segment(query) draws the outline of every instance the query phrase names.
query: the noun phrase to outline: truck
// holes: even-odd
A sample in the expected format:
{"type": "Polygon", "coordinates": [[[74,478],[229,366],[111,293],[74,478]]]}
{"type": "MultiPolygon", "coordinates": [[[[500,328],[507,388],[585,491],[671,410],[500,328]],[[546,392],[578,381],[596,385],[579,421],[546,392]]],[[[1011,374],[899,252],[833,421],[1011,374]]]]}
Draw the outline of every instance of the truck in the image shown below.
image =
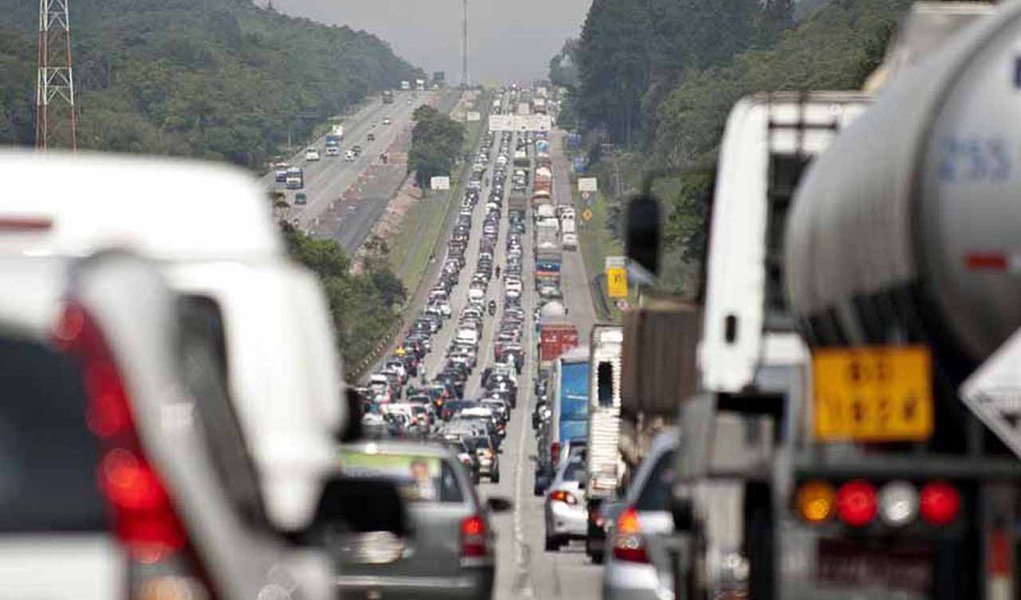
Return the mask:
{"type": "Polygon", "coordinates": [[[342,141],[344,138],[344,128],[343,124],[338,123],[332,125],[330,133],[335,136],[336,136],[338,140],[342,141]]]}
{"type": "Polygon", "coordinates": [[[286,189],[300,189],[304,187],[303,170],[299,167],[291,167],[287,169],[285,181],[285,185],[286,189]]]}
{"type": "Polygon", "coordinates": [[[325,138],[325,152],[327,156],[335,157],[340,155],[340,145],[341,137],[333,133],[328,133],[325,138]]]}
{"type": "Polygon", "coordinates": [[[559,463],[561,449],[570,442],[582,442],[586,440],[588,424],[589,362],[589,348],[583,346],[567,350],[554,360],[551,375],[551,400],[552,418],[547,439],[551,464],[555,466],[559,463]]]}
{"type": "Polygon", "coordinates": [[[555,316],[545,316],[540,318],[540,335],[539,356],[540,364],[549,367],[564,351],[576,348],[579,344],[579,334],[577,326],[567,320],[561,315],[555,316]]]}
{"type": "Polygon", "coordinates": [[[415,82],[415,89],[418,91],[425,91],[426,87],[426,81],[423,79],[416,79],[415,82]]]}
{"type": "Polygon", "coordinates": [[[394,95],[392,90],[387,89],[382,91],[382,104],[394,104],[394,95]]]}
{"type": "Polygon", "coordinates": [[[411,85],[410,81],[406,80],[402,80],[400,83],[400,89],[403,91],[408,91],[411,89],[411,85]]]}
{"type": "Polygon", "coordinates": [[[619,326],[596,324],[590,335],[588,417],[586,459],[585,495],[589,517],[585,548],[587,553],[597,563],[602,562],[603,554],[604,529],[600,520],[600,507],[605,500],[615,496],[623,466],[618,446],[620,427],[621,383],[621,366],[623,331],[619,326]]]}
{"type": "Polygon", "coordinates": [[[508,199],[508,209],[509,215],[513,215],[517,214],[520,218],[524,218],[527,211],[528,201],[528,196],[523,193],[514,193],[513,190],[508,199]]]}
{"type": "Polygon", "coordinates": [[[552,250],[558,248],[558,231],[557,220],[554,218],[545,217],[538,220],[535,227],[535,243],[534,248],[536,252],[536,259],[538,262],[539,256],[538,252],[552,250]]]}
{"type": "Polygon", "coordinates": [[[534,275],[536,288],[538,289],[542,287],[544,283],[552,283],[556,286],[559,286],[562,263],[562,251],[556,247],[554,241],[554,247],[537,248],[535,256],[535,268],[534,275]]]}
{"type": "Polygon", "coordinates": [[[514,150],[513,159],[513,166],[518,167],[526,167],[530,166],[530,161],[529,156],[527,150],[524,149],[514,150]]]}

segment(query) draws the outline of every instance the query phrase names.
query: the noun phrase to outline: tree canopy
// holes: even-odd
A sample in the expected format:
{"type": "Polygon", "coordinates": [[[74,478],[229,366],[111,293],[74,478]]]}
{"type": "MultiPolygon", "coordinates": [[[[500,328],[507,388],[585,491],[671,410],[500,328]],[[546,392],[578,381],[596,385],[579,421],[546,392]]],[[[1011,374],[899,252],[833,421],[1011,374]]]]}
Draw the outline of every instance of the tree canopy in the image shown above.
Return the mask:
{"type": "Polygon", "coordinates": [[[413,112],[414,127],[412,133],[412,145],[409,153],[408,170],[414,172],[417,185],[426,189],[432,176],[442,176],[451,174],[454,165],[462,151],[466,132],[464,126],[431,106],[423,105],[413,112]]]}

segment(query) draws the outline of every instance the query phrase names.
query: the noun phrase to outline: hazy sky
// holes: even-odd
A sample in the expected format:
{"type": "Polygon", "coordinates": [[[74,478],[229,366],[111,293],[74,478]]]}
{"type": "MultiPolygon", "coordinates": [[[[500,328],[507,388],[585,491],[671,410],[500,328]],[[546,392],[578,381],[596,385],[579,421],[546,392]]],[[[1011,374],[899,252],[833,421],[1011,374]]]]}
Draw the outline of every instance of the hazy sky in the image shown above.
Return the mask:
{"type": "MultiPolygon", "coordinates": [[[[492,83],[529,80],[546,76],[548,59],[562,46],[565,39],[578,35],[591,0],[469,0],[469,20],[470,72],[473,83],[492,83]]],[[[279,11],[332,24],[341,24],[373,33],[390,43],[399,55],[430,72],[444,70],[450,83],[460,83],[462,0],[272,0],[279,11]]],[[[267,0],[258,0],[261,6],[267,0]]]]}

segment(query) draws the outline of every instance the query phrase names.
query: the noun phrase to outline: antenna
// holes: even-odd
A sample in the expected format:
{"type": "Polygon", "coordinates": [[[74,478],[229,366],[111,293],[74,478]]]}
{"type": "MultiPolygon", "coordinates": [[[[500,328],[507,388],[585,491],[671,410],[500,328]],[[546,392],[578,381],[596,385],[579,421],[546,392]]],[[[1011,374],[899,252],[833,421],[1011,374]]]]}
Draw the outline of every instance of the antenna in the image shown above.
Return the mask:
{"type": "Polygon", "coordinates": [[[36,148],[44,152],[51,146],[65,146],[74,151],[77,146],[76,122],[68,0],[40,0],[39,8],[37,99],[36,130],[36,148]]]}
{"type": "Polygon", "coordinates": [[[470,84],[469,71],[469,45],[468,26],[468,0],[462,0],[463,9],[462,46],[462,87],[468,88],[470,84]]]}

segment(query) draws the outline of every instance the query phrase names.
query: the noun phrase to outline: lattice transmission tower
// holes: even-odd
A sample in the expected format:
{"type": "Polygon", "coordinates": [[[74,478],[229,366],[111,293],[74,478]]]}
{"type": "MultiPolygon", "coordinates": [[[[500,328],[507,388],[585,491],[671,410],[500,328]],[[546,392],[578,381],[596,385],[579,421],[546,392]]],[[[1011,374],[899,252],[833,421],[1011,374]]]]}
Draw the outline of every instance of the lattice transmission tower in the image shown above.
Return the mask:
{"type": "Polygon", "coordinates": [[[44,151],[51,147],[66,147],[74,151],[77,146],[77,129],[71,45],[71,32],[68,7],[69,0],[40,0],[39,7],[36,142],[37,149],[44,151]]]}

